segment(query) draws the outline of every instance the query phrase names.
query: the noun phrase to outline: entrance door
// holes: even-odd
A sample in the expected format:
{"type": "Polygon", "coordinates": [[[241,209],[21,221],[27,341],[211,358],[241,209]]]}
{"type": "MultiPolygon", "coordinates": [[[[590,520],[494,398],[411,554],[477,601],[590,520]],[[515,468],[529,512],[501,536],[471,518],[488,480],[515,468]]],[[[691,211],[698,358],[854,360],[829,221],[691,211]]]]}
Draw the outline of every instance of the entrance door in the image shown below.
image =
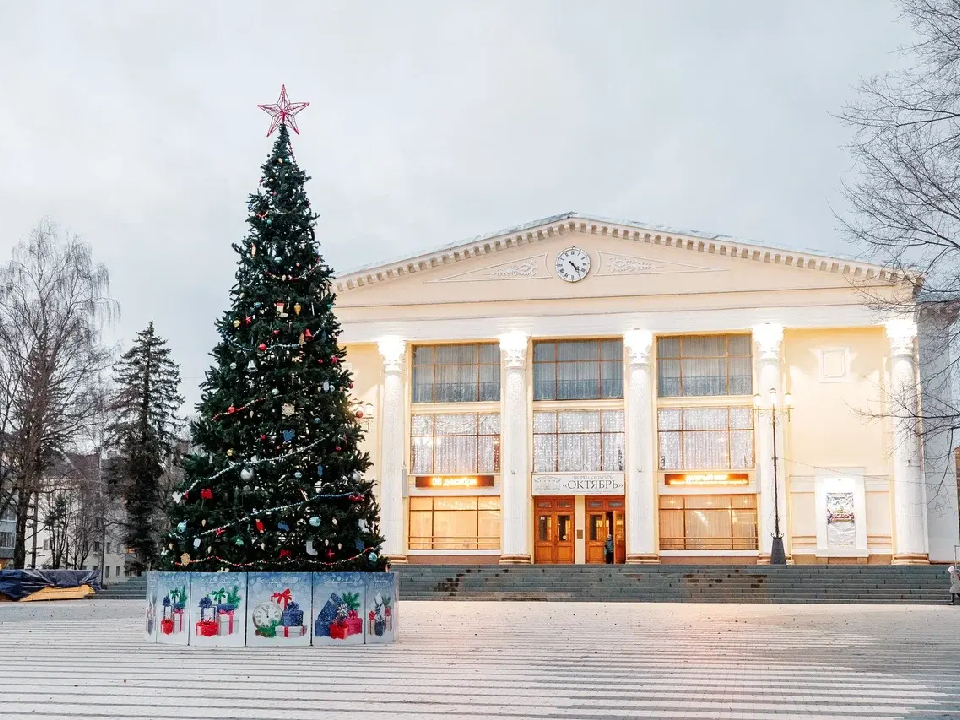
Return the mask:
{"type": "Polygon", "coordinates": [[[574,560],[574,497],[545,497],[536,497],[535,522],[535,564],[572,564],[574,560]]]}
{"type": "Polygon", "coordinates": [[[613,551],[613,563],[625,563],[625,537],[624,502],[622,497],[593,497],[587,496],[586,501],[587,535],[586,542],[586,562],[599,564],[606,563],[606,544],[608,536],[612,537],[613,551]]]}

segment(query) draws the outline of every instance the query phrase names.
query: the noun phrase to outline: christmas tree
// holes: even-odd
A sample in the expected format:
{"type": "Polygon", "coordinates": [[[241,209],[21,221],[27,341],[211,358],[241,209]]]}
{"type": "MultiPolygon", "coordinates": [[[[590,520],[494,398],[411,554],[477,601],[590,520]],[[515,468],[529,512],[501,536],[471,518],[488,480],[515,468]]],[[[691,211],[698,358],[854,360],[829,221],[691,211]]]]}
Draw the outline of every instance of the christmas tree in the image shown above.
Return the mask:
{"type": "Polygon", "coordinates": [[[163,559],[166,569],[217,570],[384,570],[387,561],[380,555],[379,510],[373,496],[373,482],[363,476],[370,464],[368,455],[357,448],[363,435],[347,394],[352,385],[350,373],[341,364],[346,353],[338,345],[339,324],[333,313],[332,272],[320,255],[314,232],[315,219],[303,186],[309,178],[300,170],[292,153],[287,126],[293,115],[279,110],[279,134],[263,169],[258,191],[249,199],[249,231],[242,245],[233,245],[240,258],[230,307],[217,325],[222,339],[213,350],[215,364],[206,374],[197,420],[190,426],[197,452],[184,459],[185,478],[169,510],[172,530],[166,540],[163,559]]]}

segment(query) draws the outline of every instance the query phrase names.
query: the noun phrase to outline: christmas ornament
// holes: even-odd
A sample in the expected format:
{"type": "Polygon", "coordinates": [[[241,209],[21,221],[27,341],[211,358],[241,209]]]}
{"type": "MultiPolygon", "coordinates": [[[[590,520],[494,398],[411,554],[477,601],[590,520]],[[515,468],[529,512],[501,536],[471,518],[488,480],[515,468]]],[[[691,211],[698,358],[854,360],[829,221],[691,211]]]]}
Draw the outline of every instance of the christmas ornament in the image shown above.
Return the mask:
{"type": "Polygon", "coordinates": [[[333,357],[332,355],[330,360],[332,364],[336,364],[339,362],[339,358],[335,355],[333,357]]]}
{"type": "Polygon", "coordinates": [[[255,525],[258,531],[262,533],[263,531],[264,533],[264,525],[262,521],[258,519],[256,520],[255,521],[255,525]]]}
{"type": "Polygon", "coordinates": [[[300,134],[295,120],[295,116],[304,109],[309,106],[309,102],[303,102],[291,103],[288,98],[287,92],[283,84],[279,98],[276,103],[268,105],[257,105],[260,109],[268,113],[272,118],[272,122],[267,134],[267,138],[281,125],[285,125],[291,128],[295,133],[300,134]]]}
{"type": "Polygon", "coordinates": [[[340,550],[342,549],[342,544],[340,543],[337,544],[337,549],[340,550]]]}
{"type": "Polygon", "coordinates": [[[289,526],[284,522],[279,522],[277,526],[279,530],[286,532],[289,531],[289,526]]]}
{"type": "Polygon", "coordinates": [[[239,328],[240,324],[240,322],[239,320],[235,320],[233,321],[233,325],[235,328],[239,328]]]}
{"type": "Polygon", "coordinates": [[[361,517],[358,521],[358,527],[360,531],[365,533],[368,531],[369,527],[367,520],[361,517]]]}
{"type": "Polygon", "coordinates": [[[180,521],[182,522],[178,523],[177,528],[178,532],[182,533],[186,530],[187,524],[185,521],[180,521]]]}
{"type": "Polygon", "coordinates": [[[332,519],[332,524],[336,526],[338,523],[337,519],[338,518],[334,517],[332,519]]]}
{"type": "Polygon", "coordinates": [[[235,362],[233,363],[231,363],[229,367],[230,367],[231,370],[235,370],[237,366],[235,362]]]}
{"type": "Polygon", "coordinates": [[[276,301],[275,305],[277,313],[282,317],[286,317],[284,310],[285,303],[281,301],[276,301]]]}
{"type": "Polygon", "coordinates": [[[260,544],[261,550],[265,550],[266,548],[266,544],[264,543],[262,543],[260,544]]]}
{"type": "Polygon", "coordinates": [[[295,303],[293,307],[295,313],[298,317],[301,311],[302,307],[299,303],[295,303]]]}
{"type": "Polygon", "coordinates": [[[324,381],[323,386],[323,390],[327,392],[330,390],[330,385],[329,381],[324,381]]]}
{"type": "Polygon", "coordinates": [[[249,468],[243,468],[240,473],[240,478],[245,481],[252,479],[254,475],[253,470],[249,468]]]}
{"type": "Polygon", "coordinates": [[[341,452],[341,448],[340,446],[336,446],[335,449],[336,452],[341,452]]]}
{"type": "Polygon", "coordinates": [[[290,403],[284,403],[282,407],[282,415],[288,416],[293,415],[295,411],[294,405],[290,403]]]}
{"type": "Polygon", "coordinates": [[[241,537],[237,537],[234,541],[234,543],[238,546],[242,546],[244,545],[244,541],[241,537]]]}
{"type": "Polygon", "coordinates": [[[201,526],[204,527],[206,526],[207,522],[207,520],[206,519],[202,519],[201,522],[201,526]]]}
{"type": "Polygon", "coordinates": [[[235,407],[232,405],[230,406],[229,406],[227,410],[227,414],[234,414],[236,411],[235,407]]]}
{"type": "Polygon", "coordinates": [[[212,489],[208,488],[201,489],[201,499],[206,500],[212,500],[213,496],[212,489]]]}
{"type": "Polygon", "coordinates": [[[193,543],[193,547],[195,548],[199,548],[201,544],[201,542],[200,538],[196,538],[193,543]]]}
{"type": "Polygon", "coordinates": [[[296,471],[294,474],[294,476],[297,480],[298,479],[302,478],[302,474],[300,471],[296,471]]]}
{"type": "Polygon", "coordinates": [[[251,257],[255,257],[256,255],[256,245],[251,243],[251,247],[250,252],[251,257]]]}
{"type": "Polygon", "coordinates": [[[368,555],[368,558],[371,563],[375,563],[377,561],[377,557],[376,553],[372,552],[368,555]]]}
{"type": "Polygon", "coordinates": [[[306,542],[306,551],[309,556],[316,556],[318,553],[318,551],[314,549],[313,543],[315,539],[311,538],[306,542]]]}
{"type": "Polygon", "coordinates": [[[354,544],[356,549],[358,552],[362,552],[364,549],[364,544],[360,539],[356,539],[354,544]]]}
{"type": "Polygon", "coordinates": [[[276,387],[271,390],[271,394],[275,396],[278,395],[279,391],[276,387]]]}
{"type": "Polygon", "coordinates": [[[285,557],[289,557],[291,554],[289,550],[287,549],[282,549],[279,554],[281,558],[285,557]]]}
{"type": "Polygon", "coordinates": [[[283,436],[284,442],[290,443],[294,436],[294,430],[283,430],[283,436]]]}
{"type": "Polygon", "coordinates": [[[185,553],[180,556],[180,558],[181,564],[185,566],[189,565],[191,559],[189,553],[185,553]]]}
{"type": "Polygon", "coordinates": [[[318,476],[322,476],[323,474],[323,467],[322,465],[318,465],[317,470],[318,476]]]}
{"type": "Polygon", "coordinates": [[[228,457],[232,457],[234,453],[234,449],[231,448],[227,450],[227,455],[228,457]]]}
{"type": "Polygon", "coordinates": [[[255,371],[257,368],[255,361],[251,359],[248,363],[247,368],[248,371],[255,371]]]}
{"type": "Polygon", "coordinates": [[[262,343],[258,345],[258,349],[261,351],[265,351],[267,347],[265,343],[262,343]]]}
{"type": "Polygon", "coordinates": [[[321,523],[321,519],[317,516],[313,516],[309,518],[309,523],[310,525],[315,527],[319,527],[321,523]]]}

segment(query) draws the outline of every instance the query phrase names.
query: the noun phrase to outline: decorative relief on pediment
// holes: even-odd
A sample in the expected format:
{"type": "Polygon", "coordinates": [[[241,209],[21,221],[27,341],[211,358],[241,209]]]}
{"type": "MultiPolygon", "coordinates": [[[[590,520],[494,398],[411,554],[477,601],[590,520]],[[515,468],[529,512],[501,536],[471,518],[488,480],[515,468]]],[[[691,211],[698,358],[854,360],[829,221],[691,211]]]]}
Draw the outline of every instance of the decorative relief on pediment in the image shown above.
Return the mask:
{"type": "Polygon", "coordinates": [[[548,279],[552,277],[547,270],[546,260],[547,252],[537,255],[497,264],[475,270],[459,273],[434,280],[433,282],[462,282],[503,280],[518,279],[522,280],[537,279],[548,279]]]}
{"type": "Polygon", "coordinates": [[[596,274],[600,276],[659,274],[675,273],[708,272],[723,270],[723,268],[708,267],[683,263],[658,261],[650,258],[630,256],[600,251],[598,254],[600,258],[600,266],[596,274]]]}

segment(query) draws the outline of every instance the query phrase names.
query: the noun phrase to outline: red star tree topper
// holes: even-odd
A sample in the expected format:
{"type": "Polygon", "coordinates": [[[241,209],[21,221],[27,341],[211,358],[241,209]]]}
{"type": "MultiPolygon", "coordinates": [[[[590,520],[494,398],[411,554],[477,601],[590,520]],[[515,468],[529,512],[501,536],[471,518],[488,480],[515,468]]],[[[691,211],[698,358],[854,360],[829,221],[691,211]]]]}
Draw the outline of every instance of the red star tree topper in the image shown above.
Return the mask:
{"type": "Polygon", "coordinates": [[[303,102],[291,103],[288,98],[287,92],[284,85],[282,84],[280,96],[277,103],[269,105],[258,105],[258,107],[269,114],[274,119],[267,134],[268,138],[281,124],[286,125],[299,135],[299,131],[295,119],[296,114],[309,106],[309,102],[303,102]]]}

